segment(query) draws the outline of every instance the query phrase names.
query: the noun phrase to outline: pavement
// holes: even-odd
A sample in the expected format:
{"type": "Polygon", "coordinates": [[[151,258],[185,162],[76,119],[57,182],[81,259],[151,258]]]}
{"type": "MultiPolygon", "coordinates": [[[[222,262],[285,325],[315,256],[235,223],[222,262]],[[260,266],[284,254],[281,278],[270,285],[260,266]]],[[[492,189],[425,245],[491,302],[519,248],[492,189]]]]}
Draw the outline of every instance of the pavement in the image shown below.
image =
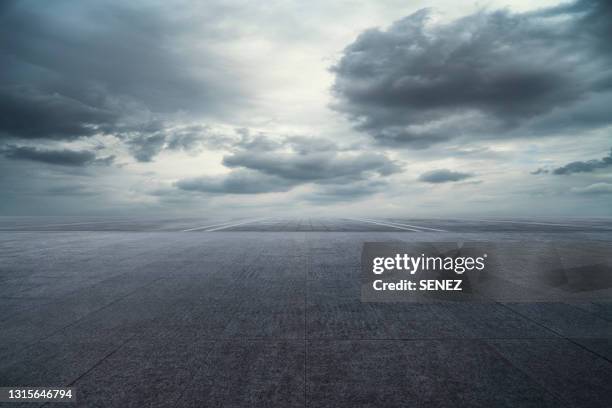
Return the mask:
{"type": "MultiPolygon", "coordinates": [[[[77,390],[77,404],[47,404],[43,406],[116,407],[565,407],[612,407],[612,302],[364,303],[360,301],[360,254],[364,241],[420,242],[470,240],[522,243],[527,248],[538,242],[557,242],[588,249],[590,245],[612,249],[612,219],[470,219],[290,218],[182,219],[78,217],[0,217],[0,386],[72,386],[77,390]]],[[[40,406],[34,403],[12,404],[0,406],[40,406]]]]}

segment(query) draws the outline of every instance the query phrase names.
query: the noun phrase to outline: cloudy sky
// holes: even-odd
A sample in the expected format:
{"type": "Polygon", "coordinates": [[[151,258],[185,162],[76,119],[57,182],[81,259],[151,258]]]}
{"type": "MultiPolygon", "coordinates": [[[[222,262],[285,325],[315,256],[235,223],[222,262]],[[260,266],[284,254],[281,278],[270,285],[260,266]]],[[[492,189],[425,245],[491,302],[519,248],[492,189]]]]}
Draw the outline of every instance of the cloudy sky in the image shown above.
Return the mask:
{"type": "Polygon", "coordinates": [[[525,215],[612,216],[612,3],[606,1],[510,0],[471,1],[437,0],[187,1],[4,1],[0,3],[0,215],[65,214],[186,214],[358,214],[434,216],[467,215],[525,215]]]}

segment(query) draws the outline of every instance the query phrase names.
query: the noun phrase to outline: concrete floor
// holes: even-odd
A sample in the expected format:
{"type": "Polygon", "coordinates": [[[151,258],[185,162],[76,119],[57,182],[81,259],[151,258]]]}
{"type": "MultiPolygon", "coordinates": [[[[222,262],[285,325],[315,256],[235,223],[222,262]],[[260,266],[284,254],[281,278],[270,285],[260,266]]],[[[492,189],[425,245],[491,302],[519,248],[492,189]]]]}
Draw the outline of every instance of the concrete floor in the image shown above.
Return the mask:
{"type": "Polygon", "coordinates": [[[531,242],[553,241],[612,246],[611,220],[528,220],[290,219],[182,220],[74,218],[5,217],[0,222],[0,386],[74,386],[77,390],[77,406],[90,407],[612,407],[612,303],[604,301],[575,303],[361,303],[360,298],[360,252],[363,241],[430,241],[477,240],[531,242]]]}

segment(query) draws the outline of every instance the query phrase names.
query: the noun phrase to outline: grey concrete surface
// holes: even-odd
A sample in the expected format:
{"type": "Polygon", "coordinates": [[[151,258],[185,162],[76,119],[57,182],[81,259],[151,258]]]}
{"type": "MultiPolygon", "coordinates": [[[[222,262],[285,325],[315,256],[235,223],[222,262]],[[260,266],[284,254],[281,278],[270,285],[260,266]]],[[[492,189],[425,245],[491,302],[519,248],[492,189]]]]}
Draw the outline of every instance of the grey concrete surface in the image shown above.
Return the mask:
{"type": "Polygon", "coordinates": [[[606,301],[571,303],[361,303],[360,298],[360,252],[363,241],[426,241],[480,240],[524,242],[556,241],[589,249],[589,242],[612,249],[612,220],[526,220],[343,219],[118,219],[51,217],[0,217],[0,386],[76,386],[78,407],[586,407],[612,407],[612,304],[606,301]]]}

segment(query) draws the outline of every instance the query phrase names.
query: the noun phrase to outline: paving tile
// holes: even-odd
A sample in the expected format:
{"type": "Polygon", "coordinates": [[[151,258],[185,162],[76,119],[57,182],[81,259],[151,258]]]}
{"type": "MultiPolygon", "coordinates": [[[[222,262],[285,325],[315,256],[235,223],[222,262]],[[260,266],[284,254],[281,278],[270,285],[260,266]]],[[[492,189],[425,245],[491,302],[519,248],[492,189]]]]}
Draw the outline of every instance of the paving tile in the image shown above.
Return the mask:
{"type": "Polygon", "coordinates": [[[558,335],[530,320],[514,312],[510,309],[500,304],[487,302],[479,303],[463,303],[457,302],[457,303],[440,306],[445,308],[450,319],[459,323],[469,332],[471,336],[478,338],[557,338],[558,335]]]}
{"type": "Polygon", "coordinates": [[[591,337],[596,338],[612,338],[612,321],[605,320],[593,314],[574,306],[562,303],[508,303],[507,306],[523,316],[543,326],[552,330],[561,336],[566,337],[587,338],[591,337]]]}
{"type": "Polygon", "coordinates": [[[77,406],[88,407],[164,407],[173,406],[180,397],[185,385],[190,382],[195,372],[200,370],[205,358],[214,345],[214,342],[204,342],[182,335],[173,338],[153,337],[139,337],[132,340],[104,360],[75,383],[78,393],[77,406]]]}
{"type": "Polygon", "coordinates": [[[427,338],[463,338],[473,336],[466,326],[453,317],[446,306],[437,304],[393,303],[365,303],[355,299],[329,296],[319,296],[313,297],[309,296],[306,316],[307,322],[308,338],[349,339],[404,339],[427,338]]]}
{"type": "Polygon", "coordinates": [[[612,400],[612,363],[564,339],[531,339],[529,340],[492,340],[488,341],[507,361],[530,377],[533,381],[545,388],[550,392],[568,402],[573,407],[598,408],[610,408],[612,400]]]}
{"type": "Polygon", "coordinates": [[[56,335],[44,341],[39,342],[22,349],[15,349],[13,354],[0,362],[0,383],[4,386],[39,386],[43,387],[58,386],[66,386],[90,369],[102,359],[117,349],[121,345],[102,340],[98,341],[77,341],[70,336],[56,335]]]}
{"type": "Polygon", "coordinates": [[[310,340],[307,346],[307,407],[410,407],[564,407],[564,404],[507,362],[482,342],[473,340],[423,340],[403,341],[395,340],[373,341],[336,341],[310,340]]]}
{"type": "MultiPolygon", "coordinates": [[[[74,382],[83,395],[77,405],[86,407],[131,406],[228,407],[260,406],[269,407],[471,407],[612,407],[610,388],[610,304],[603,301],[578,304],[410,303],[361,303],[359,254],[364,241],[403,241],[481,239],[483,235],[464,225],[460,234],[399,233],[385,227],[378,230],[351,221],[319,220],[315,224],[286,220],[268,225],[252,225],[254,231],[208,233],[156,232],[120,233],[60,232],[0,234],[4,264],[0,264],[0,284],[10,281],[9,294],[19,287],[22,299],[4,303],[10,312],[0,317],[0,383],[18,385],[63,385],[74,382]],[[23,298],[45,295],[51,301],[24,306],[23,298]],[[318,232],[343,229],[351,233],[318,232]],[[63,286],[60,279],[74,279],[63,286]]],[[[561,239],[557,230],[547,235],[545,228],[535,227],[526,235],[516,225],[501,234],[493,224],[489,238],[519,241],[561,239]]],[[[165,227],[161,223],[129,227],[135,229],[165,227]]],[[[197,227],[197,219],[186,223],[197,227]]],[[[108,224],[100,230],[116,228],[108,224]]]]}
{"type": "Polygon", "coordinates": [[[206,358],[206,362],[188,385],[179,400],[177,407],[304,407],[304,341],[243,341],[218,341],[206,358]]]}
{"type": "Polygon", "coordinates": [[[571,341],[580,345],[586,349],[612,362],[612,339],[608,338],[572,338],[571,341]]]}

